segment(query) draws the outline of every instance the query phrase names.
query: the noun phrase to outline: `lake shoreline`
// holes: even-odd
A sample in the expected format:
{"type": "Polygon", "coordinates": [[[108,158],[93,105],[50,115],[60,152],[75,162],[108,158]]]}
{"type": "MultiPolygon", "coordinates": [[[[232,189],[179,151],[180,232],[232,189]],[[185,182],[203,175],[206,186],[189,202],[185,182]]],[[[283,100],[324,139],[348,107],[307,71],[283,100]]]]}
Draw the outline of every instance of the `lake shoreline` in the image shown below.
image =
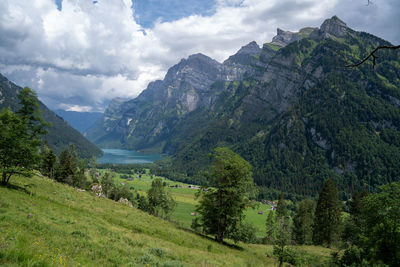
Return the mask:
{"type": "Polygon", "coordinates": [[[97,159],[97,163],[102,164],[108,163],[115,164],[139,164],[152,163],[158,160],[163,158],[163,155],[159,154],[150,154],[132,150],[108,148],[100,148],[103,152],[103,156],[97,159]]]}

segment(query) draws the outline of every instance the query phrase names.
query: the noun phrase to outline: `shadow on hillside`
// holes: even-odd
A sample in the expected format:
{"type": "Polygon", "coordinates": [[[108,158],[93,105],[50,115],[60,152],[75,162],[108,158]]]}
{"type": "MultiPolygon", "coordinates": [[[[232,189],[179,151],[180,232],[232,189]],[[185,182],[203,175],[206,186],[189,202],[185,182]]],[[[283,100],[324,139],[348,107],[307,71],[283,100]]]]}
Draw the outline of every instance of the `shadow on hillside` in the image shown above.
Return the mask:
{"type": "Polygon", "coordinates": [[[23,186],[19,185],[11,184],[10,183],[6,185],[0,183],[0,186],[6,188],[13,190],[15,190],[20,191],[29,195],[34,195],[34,193],[33,192],[28,190],[27,188],[33,187],[36,185],[32,184],[24,184],[23,186]]]}
{"type": "Polygon", "coordinates": [[[177,228],[186,232],[194,234],[204,239],[215,242],[215,243],[223,245],[228,247],[232,249],[236,249],[237,250],[242,251],[245,250],[241,247],[235,244],[229,243],[225,241],[224,241],[221,243],[219,243],[213,238],[197,232],[191,229],[186,228],[180,225],[176,222],[174,222],[177,228]]]}

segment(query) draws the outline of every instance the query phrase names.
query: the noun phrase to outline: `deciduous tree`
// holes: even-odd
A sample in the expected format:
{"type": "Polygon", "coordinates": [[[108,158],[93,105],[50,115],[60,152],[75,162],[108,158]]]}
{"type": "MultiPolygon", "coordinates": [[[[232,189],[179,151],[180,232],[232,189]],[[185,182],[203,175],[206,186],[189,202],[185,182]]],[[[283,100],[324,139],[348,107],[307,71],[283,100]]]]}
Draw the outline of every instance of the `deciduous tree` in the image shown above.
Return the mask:
{"type": "Polygon", "coordinates": [[[38,166],[40,160],[39,153],[39,147],[41,143],[41,135],[45,133],[45,127],[48,126],[44,121],[41,115],[37,98],[35,93],[26,87],[19,92],[17,96],[20,101],[20,110],[15,113],[8,109],[3,109],[0,114],[0,170],[2,174],[2,184],[6,186],[13,175],[19,175],[28,176],[32,175],[32,170],[38,166]]]}
{"type": "Polygon", "coordinates": [[[169,219],[170,216],[176,205],[176,203],[171,196],[165,189],[165,187],[161,178],[157,178],[152,181],[151,188],[147,191],[148,207],[148,212],[153,215],[169,219]]]}
{"type": "Polygon", "coordinates": [[[201,216],[199,222],[205,233],[215,235],[215,239],[219,242],[223,242],[224,237],[229,233],[235,231],[240,224],[243,218],[243,212],[250,204],[250,196],[254,186],[252,176],[251,165],[241,157],[227,148],[216,148],[213,154],[213,163],[208,173],[209,181],[209,186],[208,190],[199,190],[200,201],[197,210],[201,216]]]}

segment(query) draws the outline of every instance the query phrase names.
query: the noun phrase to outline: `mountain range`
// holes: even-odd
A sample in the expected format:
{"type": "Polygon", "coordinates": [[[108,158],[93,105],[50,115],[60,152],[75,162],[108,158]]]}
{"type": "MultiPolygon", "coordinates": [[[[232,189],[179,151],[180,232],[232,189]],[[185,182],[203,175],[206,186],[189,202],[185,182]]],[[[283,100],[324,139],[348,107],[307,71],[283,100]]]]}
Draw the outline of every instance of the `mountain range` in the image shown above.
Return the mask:
{"type": "Polygon", "coordinates": [[[101,117],[103,113],[99,112],[87,112],[69,111],[58,109],[53,111],[57,114],[57,115],[61,117],[82,134],[87,130],[94,125],[95,122],[101,117]]]}
{"type": "Polygon", "coordinates": [[[261,194],[270,194],[279,191],[301,196],[315,196],[319,191],[325,179],[329,177],[336,181],[342,198],[347,198],[353,191],[366,189],[372,191],[379,185],[400,179],[400,57],[398,51],[380,50],[375,69],[369,62],[353,69],[345,65],[357,62],[379,45],[392,45],[380,38],[364,32],[358,32],[350,28],[336,16],[324,21],[319,28],[305,28],[296,33],[278,29],[273,41],[260,47],[254,42],[249,43],[221,64],[202,54],[192,55],[170,68],[163,80],[153,81],[137,98],[127,101],[114,99],[100,119],[86,132],[86,136],[96,144],[106,147],[117,147],[163,153],[171,156],[159,163],[160,171],[171,178],[201,182],[197,176],[198,172],[209,165],[208,153],[218,146],[229,146],[253,165],[254,180],[261,188],[261,194]]]}
{"type": "MultiPolygon", "coordinates": [[[[47,122],[51,123],[51,127],[48,129],[48,133],[44,137],[44,139],[56,154],[60,154],[65,149],[69,148],[69,144],[74,144],[76,151],[80,157],[86,158],[90,158],[93,156],[98,156],[102,155],[102,151],[96,146],[89,141],[80,133],[72,127],[62,118],[49,109],[40,101],[39,102],[43,117],[47,122]]],[[[19,109],[19,101],[17,97],[17,92],[23,88],[16,85],[0,74],[0,109],[9,107],[11,110],[15,111],[19,109]]]]}

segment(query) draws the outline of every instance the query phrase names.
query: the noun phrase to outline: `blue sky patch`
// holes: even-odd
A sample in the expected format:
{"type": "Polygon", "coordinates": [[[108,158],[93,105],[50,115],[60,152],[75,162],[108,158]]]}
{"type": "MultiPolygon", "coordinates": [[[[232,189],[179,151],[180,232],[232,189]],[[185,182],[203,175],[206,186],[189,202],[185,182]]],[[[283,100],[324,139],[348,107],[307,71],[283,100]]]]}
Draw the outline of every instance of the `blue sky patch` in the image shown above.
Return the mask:
{"type": "Polygon", "coordinates": [[[146,28],[152,28],[154,23],[157,19],[161,19],[163,22],[167,22],[177,20],[181,18],[196,14],[205,16],[214,14],[215,10],[215,0],[145,0],[138,0],[133,2],[133,7],[135,14],[135,19],[137,23],[146,28]]]}
{"type": "Polygon", "coordinates": [[[64,0],[55,0],[55,1],[57,5],[58,10],[60,10],[61,12],[62,6],[62,1],[64,0]]]}
{"type": "MultiPolygon", "coordinates": [[[[132,7],[134,10],[134,15],[137,23],[146,28],[153,28],[154,22],[160,19],[164,22],[168,22],[192,15],[201,15],[205,16],[214,14],[216,5],[215,0],[145,0],[134,0],[132,7]]],[[[59,11],[62,9],[62,0],[55,0],[59,11]]],[[[92,1],[95,4],[99,1],[92,1]]]]}

